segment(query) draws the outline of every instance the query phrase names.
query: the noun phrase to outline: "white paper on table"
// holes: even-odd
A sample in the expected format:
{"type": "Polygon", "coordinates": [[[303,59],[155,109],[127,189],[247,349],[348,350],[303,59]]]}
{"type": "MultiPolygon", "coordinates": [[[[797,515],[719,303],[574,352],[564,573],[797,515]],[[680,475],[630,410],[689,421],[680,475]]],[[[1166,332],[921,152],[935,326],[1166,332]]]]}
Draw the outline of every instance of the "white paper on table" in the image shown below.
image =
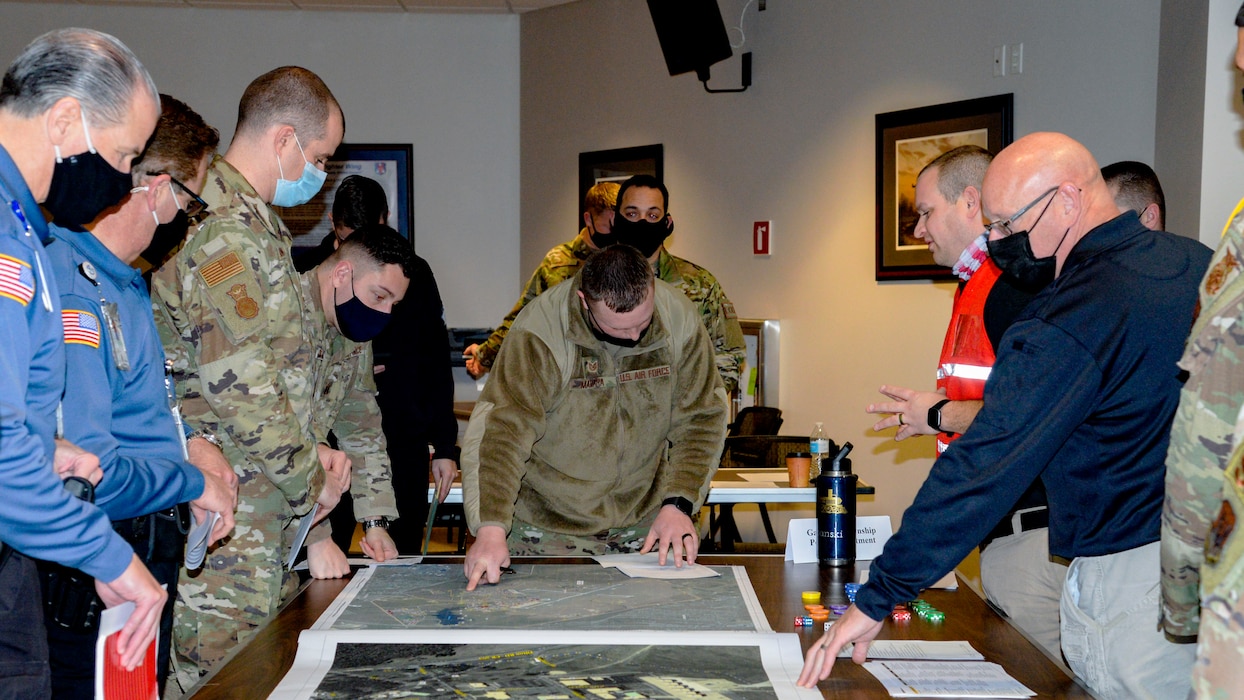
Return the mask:
{"type": "Polygon", "coordinates": [[[633,578],[674,579],[694,579],[716,577],[721,574],[708,567],[698,564],[688,564],[684,562],[682,567],[676,567],[673,563],[673,555],[669,553],[665,567],[658,564],[658,555],[655,551],[645,554],[626,554],[604,555],[593,558],[605,568],[616,568],[626,576],[633,578]]]}
{"type": "MultiPolygon", "coordinates": [[[[814,517],[789,520],[785,560],[797,563],[810,563],[818,561],[817,538],[817,521],[814,517]]],[[[856,528],[857,560],[873,560],[881,551],[892,534],[890,516],[864,516],[857,518],[856,528]]]]}
{"type": "Polygon", "coordinates": [[[860,560],[871,560],[880,555],[885,545],[892,535],[892,528],[890,516],[859,516],[856,523],[857,537],[856,557],[860,560]]]}
{"type": "Polygon", "coordinates": [[[1027,698],[1036,694],[1007,674],[1002,667],[994,663],[978,661],[871,661],[864,664],[864,668],[874,675],[883,685],[892,697],[948,697],[1027,698]]]}
{"type": "Polygon", "coordinates": [[[740,471],[734,473],[741,479],[748,482],[766,483],[785,484],[789,484],[789,477],[786,471],[773,470],[775,471],[763,472],[756,471],[746,472],[740,471]]]}
{"type": "MultiPolygon", "coordinates": [[[[985,657],[977,651],[966,641],[887,640],[874,640],[869,646],[868,659],[928,660],[959,661],[983,661],[985,657]]],[[[851,657],[853,645],[848,643],[837,655],[841,658],[851,657]]]]}

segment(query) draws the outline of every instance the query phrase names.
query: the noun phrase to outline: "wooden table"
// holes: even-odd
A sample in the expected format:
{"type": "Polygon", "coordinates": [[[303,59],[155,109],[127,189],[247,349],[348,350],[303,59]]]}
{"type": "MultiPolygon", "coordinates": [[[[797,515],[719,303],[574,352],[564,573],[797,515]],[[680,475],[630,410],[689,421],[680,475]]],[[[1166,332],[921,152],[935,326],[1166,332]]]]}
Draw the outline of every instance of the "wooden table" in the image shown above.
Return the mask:
{"type": "MultiPolygon", "coordinates": [[[[990,661],[1001,664],[1009,674],[1044,698],[1091,698],[1090,694],[992,610],[971,590],[962,585],[957,591],[927,591],[922,597],[946,614],[946,621],[938,626],[918,621],[900,624],[887,619],[879,638],[895,639],[967,640],[990,661]]],[[[347,584],[347,580],[312,581],[266,625],[190,696],[196,700],[266,698],[290,667],[295,654],[299,632],[311,625],[347,584]]],[[[842,583],[855,578],[851,569],[784,562],[780,556],[741,556],[703,555],[698,561],[707,565],[744,565],[773,630],[782,633],[797,632],[805,652],[821,632],[795,630],[792,619],[803,611],[800,594],[807,589],[828,592],[827,603],[843,602],[842,583]]],[[[826,698],[889,698],[879,682],[849,659],[838,660],[830,677],[818,685],[826,698]]],[[[584,559],[522,559],[522,563],[590,563],[584,559]]],[[[429,557],[437,563],[460,562],[461,557],[429,557]]]]}

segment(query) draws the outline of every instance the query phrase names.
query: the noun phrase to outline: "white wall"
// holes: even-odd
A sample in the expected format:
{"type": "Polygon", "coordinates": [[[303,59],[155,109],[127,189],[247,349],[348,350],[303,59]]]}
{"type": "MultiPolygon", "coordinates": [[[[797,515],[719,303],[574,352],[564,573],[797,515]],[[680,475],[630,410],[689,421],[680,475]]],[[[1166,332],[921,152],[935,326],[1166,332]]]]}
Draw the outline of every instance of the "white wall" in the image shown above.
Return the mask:
{"type": "MultiPolygon", "coordinates": [[[[739,95],[707,95],[692,75],[669,77],[643,0],[587,0],[522,16],[522,270],[531,271],[548,248],[573,236],[578,152],[654,143],[665,145],[665,172],[678,229],[669,248],[714,271],[743,317],[781,318],[783,433],[804,434],[819,419],[837,441],[853,441],[855,469],[879,492],[860,512],[898,516],[911,501],[932,462],[934,447],[929,438],[896,443],[869,430],[873,420],[862,412],[883,382],[930,388],[954,288],[951,284],[874,282],[875,113],[1014,91],[1016,137],[1037,130],[1063,131],[1082,141],[1105,163],[1126,158],[1153,162],[1160,0],[1048,0],[970,0],[931,3],[912,0],[770,1],[762,14],[753,2],[743,23],[755,64],[754,87],[739,95]],[[994,44],[1024,42],[1023,74],[996,79],[991,72],[994,44]],[[751,221],[774,220],[774,255],[768,259],[750,257],[751,221]]],[[[713,68],[714,86],[738,85],[739,69],[737,59],[713,68]]],[[[719,0],[728,25],[735,24],[745,0],[719,0]]]]}
{"type": "Polygon", "coordinates": [[[1209,0],[1209,11],[1204,83],[1204,133],[1202,147],[1200,240],[1211,247],[1217,247],[1223,227],[1234,207],[1244,195],[1244,103],[1240,94],[1244,83],[1234,65],[1237,35],[1233,20],[1240,7],[1239,0],[1209,0]]]}
{"type": "Polygon", "coordinates": [[[518,287],[519,140],[519,25],[517,16],[485,16],[117,7],[0,3],[0,59],[6,66],[25,44],[42,32],[64,26],[85,26],[115,34],[144,61],[162,91],[184,100],[222,133],[222,151],[234,130],[238,99],[254,77],[281,65],[300,64],[320,74],[344,108],[347,142],[413,143],[416,251],[432,265],[444,300],[450,326],[491,326],[500,316],[477,300],[513,298],[518,287]]]}

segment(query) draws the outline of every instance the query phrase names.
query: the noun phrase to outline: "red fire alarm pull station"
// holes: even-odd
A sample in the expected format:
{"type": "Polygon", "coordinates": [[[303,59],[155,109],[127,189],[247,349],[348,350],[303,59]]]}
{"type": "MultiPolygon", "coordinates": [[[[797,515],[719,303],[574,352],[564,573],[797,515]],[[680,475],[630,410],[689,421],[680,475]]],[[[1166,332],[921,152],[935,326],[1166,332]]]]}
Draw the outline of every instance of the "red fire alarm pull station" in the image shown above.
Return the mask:
{"type": "Polygon", "coordinates": [[[758,221],[753,223],[753,254],[767,256],[771,254],[772,227],[772,221],[758,221]]]}

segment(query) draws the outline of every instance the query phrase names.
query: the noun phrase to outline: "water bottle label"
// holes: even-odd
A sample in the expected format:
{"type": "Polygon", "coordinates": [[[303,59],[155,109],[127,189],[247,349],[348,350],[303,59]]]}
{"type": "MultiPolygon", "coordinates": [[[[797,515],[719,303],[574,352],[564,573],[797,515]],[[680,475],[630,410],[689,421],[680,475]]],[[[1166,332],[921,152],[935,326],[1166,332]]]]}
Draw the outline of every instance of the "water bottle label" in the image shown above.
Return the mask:
{"type": "Polygon", "coordinates": [[[810,452],[814,455],[826,456],[828,452],[828,439],[810,440],[810,452]]]}

